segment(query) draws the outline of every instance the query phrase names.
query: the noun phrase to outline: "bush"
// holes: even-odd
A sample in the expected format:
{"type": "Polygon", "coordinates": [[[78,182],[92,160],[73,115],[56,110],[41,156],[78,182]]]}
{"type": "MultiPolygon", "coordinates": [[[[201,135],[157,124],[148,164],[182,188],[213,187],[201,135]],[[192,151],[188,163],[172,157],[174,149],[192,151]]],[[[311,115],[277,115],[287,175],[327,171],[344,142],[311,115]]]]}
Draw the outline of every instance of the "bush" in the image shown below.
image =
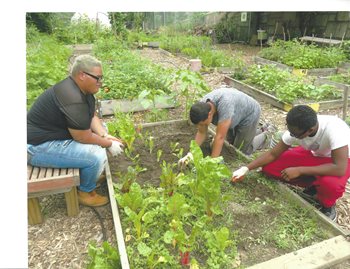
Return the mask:
{"type": "Polygon", "coordinates": [[[279,40],[273,43],[271,47],[265,48],[259,52],[259,56],[274,61],[280,62],[289,66],[300,69],[327,68],[337,67],[339,63],[340,63],[346,60],[346,55],[343,50],[337,47],[324,47],[320,48],[312,44],[308,45],[301,43],[295,39],[296,40],[290,41],[285,41],[279,40]]]}
{"type": "Polygon", "coordinates": [[[30,43],[27,44],[26,66],[27,86],[27,108],[29,108],[38,96],[44,91],[66,77],[68,74],[68,57],[72,52],[66,47],[59,43],[56,39],[44,34],[41,34],[33,28],[29,28],[27,32],[27,39],[30,43]]]}

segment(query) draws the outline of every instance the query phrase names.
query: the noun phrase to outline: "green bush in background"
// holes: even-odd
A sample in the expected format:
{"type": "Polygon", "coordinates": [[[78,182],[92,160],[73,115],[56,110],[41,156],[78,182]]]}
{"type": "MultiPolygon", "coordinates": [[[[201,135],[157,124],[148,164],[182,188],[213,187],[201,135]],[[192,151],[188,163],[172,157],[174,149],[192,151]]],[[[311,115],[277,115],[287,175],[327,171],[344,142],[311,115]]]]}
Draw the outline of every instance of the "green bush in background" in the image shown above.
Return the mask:
{"type": "Polygon", "coordinates": [[[72,52],[72,51],[62,44],[57,41],[56,39],[44,34],[39,33],[35,28],[29,28],[27,32],[27,37],[26,66],[27,108],[29,108],[38,96],[45,90],[64,78],[68,75],[69,67],[68,59],[72,52]]]}
{"type": "Polygon", "coordinates": [[[336,67],[342,62],[346,60],[346,55],[342,49],[338,47],[318,47],[312,44],[308,45],[304,43],[301,43],[295,39],[296,40],[289,41],[277,40],[276,42],[272,43],[271,47],[265,48],[260,51],[258,56],[274,61],[282,63],[295,68],[302,69],[325,68],[329,68],[336,67]]]}

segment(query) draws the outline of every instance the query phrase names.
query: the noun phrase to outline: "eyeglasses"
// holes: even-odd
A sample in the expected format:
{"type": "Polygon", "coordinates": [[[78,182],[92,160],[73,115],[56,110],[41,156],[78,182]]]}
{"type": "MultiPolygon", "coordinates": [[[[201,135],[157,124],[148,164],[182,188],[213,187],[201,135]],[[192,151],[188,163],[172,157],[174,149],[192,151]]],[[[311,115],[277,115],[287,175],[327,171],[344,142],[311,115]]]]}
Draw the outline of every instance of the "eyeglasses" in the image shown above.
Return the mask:
{"type": "Polygon", "coordinates": [[[96,76],[87,72],[83,71],[84,74],[88,75],[93,78],[96,79],[97,82],[101,82],[103,80],[103,76],[96,76]]]}
{"type": "Polygon", "coordinates": [[[304,135],[308,130],[303,131],[301,134],[298,135],[294,134],[290,131],[289,132],[291,137],[294,137],[298,139],[304,135]]]}

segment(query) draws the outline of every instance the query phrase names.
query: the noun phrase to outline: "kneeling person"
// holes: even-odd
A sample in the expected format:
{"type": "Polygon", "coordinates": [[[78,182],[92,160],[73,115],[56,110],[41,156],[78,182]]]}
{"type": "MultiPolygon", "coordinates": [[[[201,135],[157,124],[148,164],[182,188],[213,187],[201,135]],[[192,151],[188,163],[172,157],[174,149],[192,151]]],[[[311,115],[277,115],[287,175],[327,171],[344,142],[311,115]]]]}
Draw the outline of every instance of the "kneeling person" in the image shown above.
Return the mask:
{"type": "Polygon", "coordinates": [[[317,115],[315,111],[310,107],[305,105],[294,106],[288,113],[286,120],[288,130],[283,135],[281,139],[276,146],[253,161],[233,173],[232,182],[239,181],[243,179],[246,173],[250,170],[260,167],[267,176],[306,188],[303,192],[315,196],[322,207],[321,211],[332,220],[336,220],[336,215],[335,206],[336,202],[344,193],[346,184],[350,176],[350,154],[349,150],[350,140],[350,129],[348,125],[336,116],[322,115],[317,115]],[[291,146],[295,144],[300,145],[296,147],[291,146]]]}

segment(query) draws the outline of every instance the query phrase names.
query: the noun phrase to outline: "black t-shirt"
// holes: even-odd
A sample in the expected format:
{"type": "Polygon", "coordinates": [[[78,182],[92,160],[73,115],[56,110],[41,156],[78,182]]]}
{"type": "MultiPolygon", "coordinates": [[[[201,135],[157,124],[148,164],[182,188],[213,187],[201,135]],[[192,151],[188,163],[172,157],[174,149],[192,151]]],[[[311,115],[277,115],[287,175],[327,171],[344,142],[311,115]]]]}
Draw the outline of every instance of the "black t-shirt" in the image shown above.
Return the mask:
{"type": "Polygon", "coordinates": [[[30,144],[37,145],[52,140],[60,140],[73,139],[67,128],[82,130],[90,129],[91,121],[94,115],[95,109],[95,97],[91,94],[85,95],[70,76],[47,90],[39,96],[27,114],[27,143],[30,144]]]}

